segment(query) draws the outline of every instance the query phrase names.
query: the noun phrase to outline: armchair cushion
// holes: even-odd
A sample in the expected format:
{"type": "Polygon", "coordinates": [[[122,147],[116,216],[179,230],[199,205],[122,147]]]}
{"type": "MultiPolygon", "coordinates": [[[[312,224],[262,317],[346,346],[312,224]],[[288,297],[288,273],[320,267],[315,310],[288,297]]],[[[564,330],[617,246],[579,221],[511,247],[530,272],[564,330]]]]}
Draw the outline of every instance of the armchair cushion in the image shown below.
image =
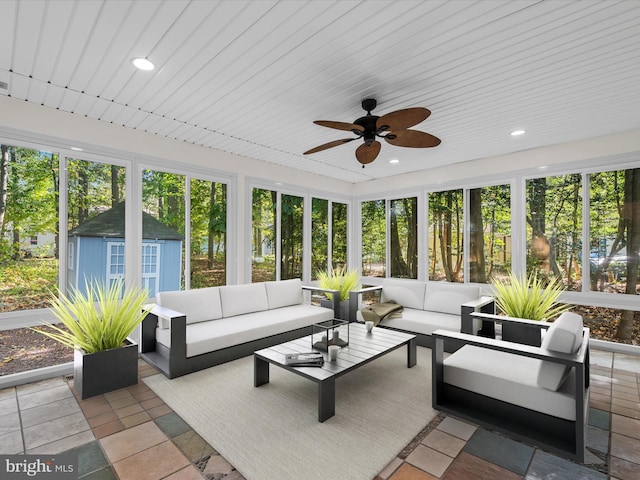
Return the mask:
{"type": "MultiPolygon", "coordinates": [[[[541,348],[561,353],[572,354],[576,353],[582,341],[583,324],[581,316],[571,312],[564,312],[559,318],[554,321],[545,334],[541,346],[541,348]]],[[[546,361],[542,361],[539,367],[537,379],[537,384],[542,387],[553,391],[557,391],[566,379],[570,371],[570,367],[559,364],[546,361]]]]}

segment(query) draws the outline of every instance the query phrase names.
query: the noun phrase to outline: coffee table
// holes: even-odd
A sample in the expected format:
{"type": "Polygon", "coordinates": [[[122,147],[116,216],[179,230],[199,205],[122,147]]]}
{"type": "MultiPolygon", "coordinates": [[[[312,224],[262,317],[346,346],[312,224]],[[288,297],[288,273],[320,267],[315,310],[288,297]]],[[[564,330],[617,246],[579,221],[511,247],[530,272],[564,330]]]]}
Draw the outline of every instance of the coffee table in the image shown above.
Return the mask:
{"type": "Polygon", "coordinates": [[[337,360],[332,362],[328,360],[327,354],[323,352],[325,362],[322,367],[295,367],[285,364],[285,354],[292,353],[304,353],[312,351],[311,346],[311,337],[307,336],[254,352],[254,386],[258,387],[269,382],[269,365],[273,364],[317,383],[318,387],[318,421],[323,422],[335,415],[335,382],[337,378],[350,372],[402,346],[407,345],[407,367],[410,368],[416,365],[416,336],[379,327],[374,328],[372,332],[367,332],[365,326],[359,323],[351,323],[349,327],[349,344],[341,350],[337,360]]]}

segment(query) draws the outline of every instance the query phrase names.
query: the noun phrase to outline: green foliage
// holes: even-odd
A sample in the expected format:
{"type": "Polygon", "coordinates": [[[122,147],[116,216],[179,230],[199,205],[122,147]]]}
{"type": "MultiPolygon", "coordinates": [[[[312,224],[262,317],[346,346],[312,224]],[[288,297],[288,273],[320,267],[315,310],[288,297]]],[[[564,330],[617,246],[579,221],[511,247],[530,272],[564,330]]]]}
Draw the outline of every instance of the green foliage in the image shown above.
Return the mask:
{"type": "Polygon", "coordinates": [[[564,290],[564,285],[556,278],[546,285],[533,273],[527,279],[517,276],[511,271],[508,281],[497,279],[493,287],[496,297],[496,304],[504,314],[511,317],[535,320],[551,319],[570,309],[570,305],[556,303],[559,297],[564,290]]]}
{"type": "MultiPolygon", "coordinates": [[[[316,275],[318,282],[318,286],[321,288],[340,291],[340,301],[345,301],[349,299],[349,291],[359,288],[360,277],[355,269],[351,270],[346,270],[346,267],[333,269],[329,272],[319,270],[316,275]]],[[[327,298],[332,299],[332,294],[327,294],[327,298]]]]}
{"type": "Polygon", "coordinates": [[[86,295],[77,289],[73,289],[70,295],[66,296],[60,292],[58,296],[52,294],[51,305],[50,309],[54,316],[68,328],[69,332],[62,330],[54,325],[48,324],[55,332],[47,332],[39,330],[34,330],[67,346],[88,353],[92,353],[120,347],[126,339],[142,321],[148,312],[150,307],[144,307],[148,297],[148,292],[142,288],[130,287],[123,290],[123,282],[113,282],[108,289],[99,283],[86,285],[86,295]]]}

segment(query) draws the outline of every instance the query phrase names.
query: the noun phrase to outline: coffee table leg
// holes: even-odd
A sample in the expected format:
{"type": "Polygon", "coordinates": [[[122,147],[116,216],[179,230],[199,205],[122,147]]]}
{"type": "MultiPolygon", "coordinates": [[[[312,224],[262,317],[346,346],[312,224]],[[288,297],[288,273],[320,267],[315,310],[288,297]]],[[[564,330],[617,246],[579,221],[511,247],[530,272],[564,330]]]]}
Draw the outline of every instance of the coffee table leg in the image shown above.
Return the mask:
{"type": "Polygon", "coordinates": [[[415,337],[408,342],[407,347],[407,367],[410,368],[416,365],[417,361],[417,350],[415,337]]]}
{"type": "Polygon", "coordinates": [[[335,379],[328,379],[318,383],[318,421],[322,422],[335,415],[335,379]]]}
{"type": "Polygon", "coordinates": [[[254,355],[254,386],[258,387],[264,384],[269,383],[269,362],[264,360],[260,358],[256,355],[254,355]]]}

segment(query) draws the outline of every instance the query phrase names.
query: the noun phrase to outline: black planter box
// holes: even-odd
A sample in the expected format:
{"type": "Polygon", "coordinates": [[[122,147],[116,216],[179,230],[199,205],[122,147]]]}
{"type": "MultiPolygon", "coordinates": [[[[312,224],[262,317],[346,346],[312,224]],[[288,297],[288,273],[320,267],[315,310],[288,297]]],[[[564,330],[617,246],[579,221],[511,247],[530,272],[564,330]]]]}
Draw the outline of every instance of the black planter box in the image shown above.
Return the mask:
{"type": "Polygon", "coordinates": [[[84,399],[137,384],[138,376],[138,345],[128,340],[127,344],[119,348],[88,354],[78,350],[74,350],[74,386],[81,399],[84,399]]]}

